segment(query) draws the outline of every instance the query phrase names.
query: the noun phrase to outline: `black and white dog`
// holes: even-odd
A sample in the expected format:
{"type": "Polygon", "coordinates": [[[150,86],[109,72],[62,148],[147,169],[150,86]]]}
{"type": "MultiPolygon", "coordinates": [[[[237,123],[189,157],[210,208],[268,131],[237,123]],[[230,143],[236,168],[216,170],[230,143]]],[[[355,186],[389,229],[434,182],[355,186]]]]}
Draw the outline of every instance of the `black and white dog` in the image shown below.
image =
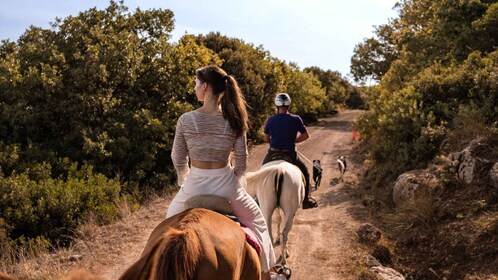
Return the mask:
{"type": "Polygon", "coordinates": [[[313,160],[313,169],[312,171],[313,175],[313,179],[315,183],[315,189],[319,189],[318,188],[321,182],[322,176],[322,171],[321,164],[320,160],[313,160]]]}
{"type": "Polygon", "coordinates": [[[345,156],[341,156],[337,159],[338,162],[338,166],[340,174],[340,179],[342,182],[344,181],[343,178],[345,171],[346,173],[347,165],[346,158],[345,156]]]}

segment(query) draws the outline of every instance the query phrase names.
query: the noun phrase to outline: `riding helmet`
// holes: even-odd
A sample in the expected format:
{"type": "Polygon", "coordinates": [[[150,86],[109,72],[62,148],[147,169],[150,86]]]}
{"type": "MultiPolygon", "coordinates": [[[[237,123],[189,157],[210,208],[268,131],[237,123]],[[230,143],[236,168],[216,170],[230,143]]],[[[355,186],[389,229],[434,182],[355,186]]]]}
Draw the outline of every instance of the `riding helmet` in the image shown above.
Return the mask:
{"type": "Polygon", "coordinates": [[[278,93],[276,96],[274,101],[276,106],[280,107],[281,106],[288,106],[291,104],[291,100],[290,96],[286,93],[278,93]]]}

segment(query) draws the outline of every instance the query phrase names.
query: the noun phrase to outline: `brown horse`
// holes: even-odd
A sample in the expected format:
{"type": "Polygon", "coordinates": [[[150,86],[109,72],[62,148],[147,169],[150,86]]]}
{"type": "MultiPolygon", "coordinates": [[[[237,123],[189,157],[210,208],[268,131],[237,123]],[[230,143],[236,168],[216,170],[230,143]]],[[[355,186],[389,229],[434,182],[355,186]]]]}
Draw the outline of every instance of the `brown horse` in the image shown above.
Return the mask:
{"type": "Polygon", "coordinates": [[[192,208],[164,220],[152,232],[139,260],[132,265],[119,279],[124,280],[148,279],[167,280],[202,280],[206,279],[229,280],[241,279],[256,280],[260,279],[261,270],[258,256],[256,250],[247,243],[245,234],[239,225],[225,216],[210,210],[199,208],[192,208]]]}

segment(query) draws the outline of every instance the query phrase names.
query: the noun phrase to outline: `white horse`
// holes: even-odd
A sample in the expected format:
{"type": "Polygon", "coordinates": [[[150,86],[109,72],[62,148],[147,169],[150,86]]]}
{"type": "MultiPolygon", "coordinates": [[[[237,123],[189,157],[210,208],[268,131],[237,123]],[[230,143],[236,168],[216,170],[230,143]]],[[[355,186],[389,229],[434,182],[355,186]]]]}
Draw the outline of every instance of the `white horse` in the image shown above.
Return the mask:
{"type": "Polygon", "coordinates": [[[274,210],[278,207],[283,212],[277,211],[277,238],[276,245],[281,239],[281,264],[285,265],[288,252],[287,247],[288,235],[293,224],[294,217],[304,198],[304,191],[305,185],[302,173],[298,167],[284,160],[277,160],[266,163],[257,172],[251,172],[246,174],[247,183],[246,190],[252,197],[256,197],[258,201],[269,230],[270,236],[273,244],[272,225],[272,217],[274,210]],[[282,213],[284,218],[284,224],[283,229],[281,232],[282,213]]]}

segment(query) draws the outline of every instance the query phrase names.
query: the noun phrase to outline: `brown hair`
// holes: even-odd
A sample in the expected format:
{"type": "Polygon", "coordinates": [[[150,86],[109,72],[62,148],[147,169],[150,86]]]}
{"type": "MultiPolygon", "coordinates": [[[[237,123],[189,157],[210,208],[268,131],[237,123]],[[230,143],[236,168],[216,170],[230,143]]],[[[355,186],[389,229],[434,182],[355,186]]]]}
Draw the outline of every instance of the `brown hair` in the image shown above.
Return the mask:
{"type": "Polygon", "coordinates": [[[220,101],[223,117],[228,120],[230,126],[237,136],[241,136],[248,130],[249,124],[246,102],[235,78],[229,75],[221,68],[215,65],[209,65],[196,70],[196,76],[201,82],[205,82],[211,85],[213,93],[217,97],[221,94],[223,94],[220,101]]]}

